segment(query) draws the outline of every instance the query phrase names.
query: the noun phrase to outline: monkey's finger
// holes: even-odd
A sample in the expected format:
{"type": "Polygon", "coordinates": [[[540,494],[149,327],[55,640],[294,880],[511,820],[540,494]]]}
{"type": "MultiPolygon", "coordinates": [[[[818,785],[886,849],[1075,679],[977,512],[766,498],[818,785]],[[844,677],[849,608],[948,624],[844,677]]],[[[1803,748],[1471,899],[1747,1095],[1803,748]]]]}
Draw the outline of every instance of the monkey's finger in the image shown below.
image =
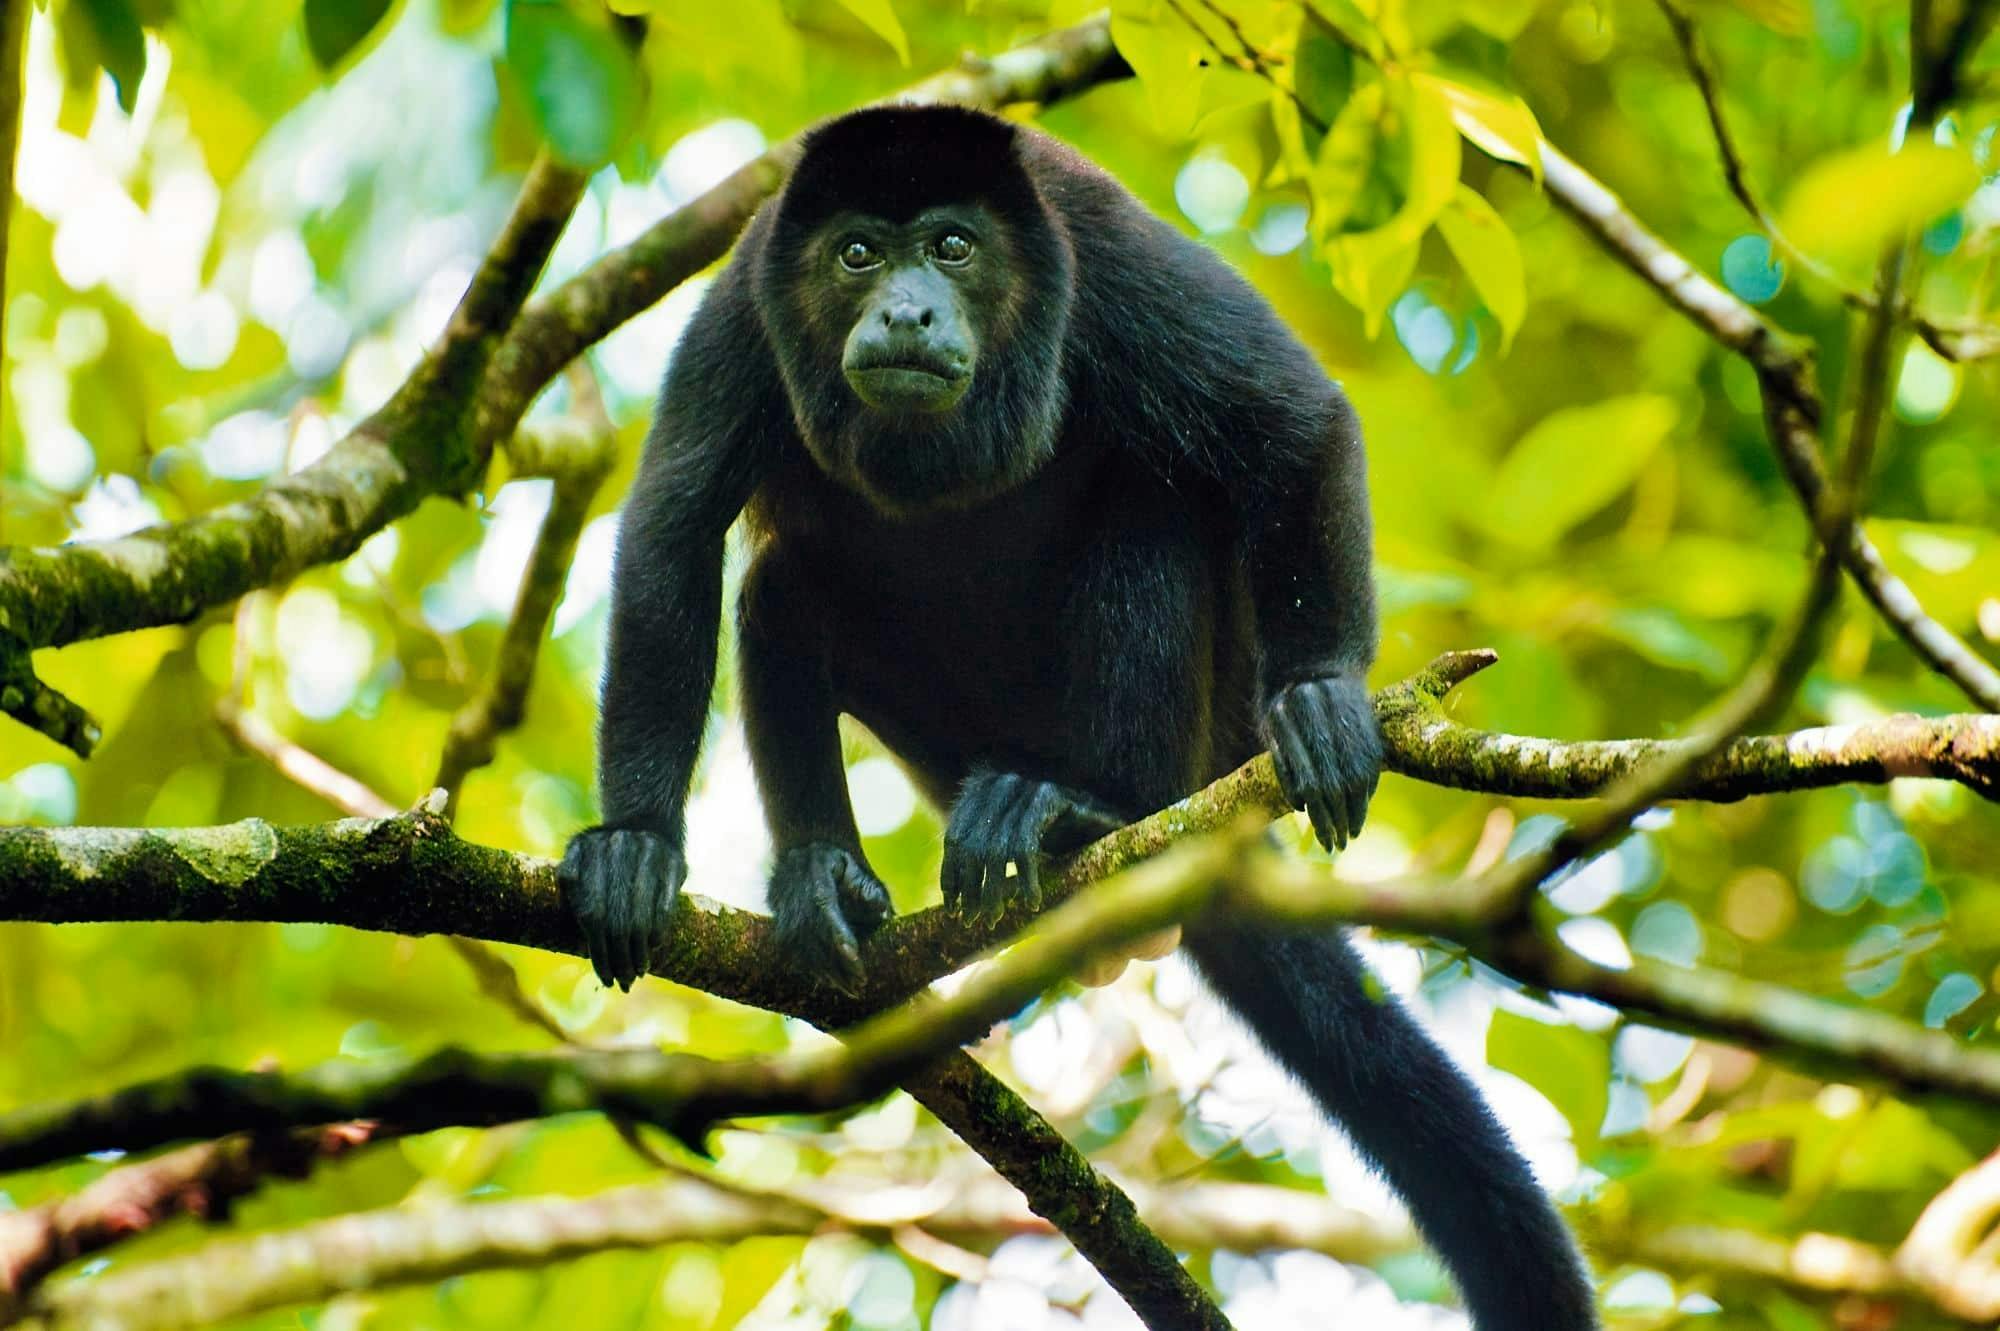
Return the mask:
{"type": "Polygon", "coordinates": [[[1289,705],[1291,700],[1288,695],[1274,705],[1270,713],[1272,736],[1271,750],[1282,794],[1292,808],[1304,807],[1303,772],[1299,771],[1295,759],[1306,753],[1289,705]]]}
{"type": "Polygon", "coordinates": [[[1346,787],[1347,824],[1349,829],[1350,836],[1358,836],[1364,823],[1372,789],[1372,783],[1366,786],[1355,782],[1346,787]]]}
{"type": "Polygon", "coordinates": [[[1314,792],[1306,797],[1305,808],[1317,839],[1322,846],[1329,850],[1336,849],[1336,839],[1344,846],[1344,836],[1339,833],[1330,812],[1330,807],[1326,799],[1314,792]]]}
{"type": "Polygon", "coordinates": [[[852,856],[843,854],[840,858],[839,889],[842,914],[848,925],[870,934],[881,925],[891,914],[891,902],[883,885],[852,856]]]}
{"type": "Polygon", "coordinates": [[[1012,853],[1018,871],[1011,895],[1031,909],[1039,909],[1041,900],[1040,850],[1046,830],[1060,815],[1066,802],[1054,787],[1044,784],[1038,786],[1019,808],[1003,840],[1012,853]]]}
{"type": "Polygon", "coordinates": [[[830,884],[821,906],[824,944],[832,969],[826,978],[851,996],[858,994],[864,978],[859,945],[840,908],[837,891],[830,884]]]}

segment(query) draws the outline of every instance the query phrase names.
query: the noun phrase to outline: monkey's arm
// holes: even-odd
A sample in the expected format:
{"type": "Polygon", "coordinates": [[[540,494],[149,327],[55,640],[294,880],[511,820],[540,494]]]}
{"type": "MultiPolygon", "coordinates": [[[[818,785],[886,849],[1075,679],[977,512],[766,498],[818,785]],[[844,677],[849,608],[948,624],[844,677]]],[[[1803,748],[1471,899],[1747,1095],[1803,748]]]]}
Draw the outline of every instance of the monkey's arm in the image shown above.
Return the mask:
{"type": "Polygon", "coordinates": [[[1293,806],[1307,810],[1320,842],[1332,849],[1359,832],[1381,768],[1380,734],[1364,680],[1376,648],[1376,616],[1370,566],[1372,544],[1364,459],[1357,422],[1344,397],[1335,390],[1319,445],[1294,462],[1276,460],[1248,509],[1244,531],[1245,559],[1256,617],[1265,737],[1272,751],[1281,785],[1293,806]]]}
{"type": "Polygon", "coordinates": [[[746,575],[738,604],[738,666],[748,744],[776,853],[768,885],[768,899],[784,955],[851,993],[863,980],[859,944],[892,913],[889,893],[867,864],[849,800],[827,658],[829,626],[810,591],[801,586],[799,568],[780,551],[767,546],[746,575]]]}
{"type": "Polygon", "coordinates": [[[756,484],[771,446],[770,387],[757,382],[759,337],[746,301],[728,298],[733,284],[725,273],[690,326],[676,355],[621,521],[612,582],[612,606],[599,725],[599,783],[604,822],[571,840],[558,877],[601,981],[627,987],[645,971],[684,881],[684,808],[714,681],[724,535],[756,484]]]}

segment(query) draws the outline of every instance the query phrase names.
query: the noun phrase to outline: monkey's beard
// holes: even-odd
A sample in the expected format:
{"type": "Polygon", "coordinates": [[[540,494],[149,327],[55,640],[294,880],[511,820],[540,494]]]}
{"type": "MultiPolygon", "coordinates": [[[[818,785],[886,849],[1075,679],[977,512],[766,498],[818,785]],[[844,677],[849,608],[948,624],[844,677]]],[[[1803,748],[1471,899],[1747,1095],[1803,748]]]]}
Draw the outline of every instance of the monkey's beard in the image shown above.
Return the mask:
{"type": "Polygon", "coordinates": [[[890,413],[870,409],[850,393],[836,419],[799,422],[808,450],[823,470],[889,517],[906,517],[976,505],[1026,482],[1055,455],[1063,413],[1062,390],[1051,384],[1006,383],[1006,376],[979,375],[955,409],[942,414],[890,413]]]}

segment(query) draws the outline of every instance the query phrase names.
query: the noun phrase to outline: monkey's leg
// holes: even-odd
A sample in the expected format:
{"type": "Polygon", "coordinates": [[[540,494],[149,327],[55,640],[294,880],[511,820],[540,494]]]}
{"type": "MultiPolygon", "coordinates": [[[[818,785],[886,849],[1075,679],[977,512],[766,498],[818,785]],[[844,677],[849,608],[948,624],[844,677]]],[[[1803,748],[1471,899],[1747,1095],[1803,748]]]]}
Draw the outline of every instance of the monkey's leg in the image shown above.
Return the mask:
{"type": "Polygon", "coordinates": [[[824,618],[781,555],[767,550],[748,571],[739,602],[739,669],[750,752],[776,853],[768,887],[769,903],[785,953],[833,983],[852,990],[863,979],[858,944],[891,914],[888,892],[866,863],[847,791],[827,656],[824,618]]]}
{"type": "Polygon", "coordinates": [[[1170,803],[1197,785],[1208,753],[1212,600],[1210,564],[1193,524],[1173,496],[1149,481],[1133,479],[1118,490],[1093,541],[1067,573],[1068,585],[1052,628],[1065,646],[1062,678],[1049,682],[1062,699],[1060,733],[1023,737],[1047,765],[1030,773],[978,767],[968,776],[948,817],[941,884],[947,904],[990,919],[1016,898],[1039,903],[1039,858],[1077,848],[1135,816],[1170,803]]]}

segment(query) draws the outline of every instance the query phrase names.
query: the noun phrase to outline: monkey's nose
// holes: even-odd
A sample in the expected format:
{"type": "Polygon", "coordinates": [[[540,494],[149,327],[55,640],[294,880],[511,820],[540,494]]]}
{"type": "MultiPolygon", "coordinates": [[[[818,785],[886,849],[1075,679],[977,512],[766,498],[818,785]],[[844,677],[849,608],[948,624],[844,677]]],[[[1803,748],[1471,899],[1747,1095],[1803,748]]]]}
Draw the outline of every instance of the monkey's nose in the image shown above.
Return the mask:
{"type": "Polygon", "coordinates": [[[932,325],[934,314],[931,308],[910,304],[883,308],[880,316],[884,327],[895,329],[928,328],[932,325]]]}

